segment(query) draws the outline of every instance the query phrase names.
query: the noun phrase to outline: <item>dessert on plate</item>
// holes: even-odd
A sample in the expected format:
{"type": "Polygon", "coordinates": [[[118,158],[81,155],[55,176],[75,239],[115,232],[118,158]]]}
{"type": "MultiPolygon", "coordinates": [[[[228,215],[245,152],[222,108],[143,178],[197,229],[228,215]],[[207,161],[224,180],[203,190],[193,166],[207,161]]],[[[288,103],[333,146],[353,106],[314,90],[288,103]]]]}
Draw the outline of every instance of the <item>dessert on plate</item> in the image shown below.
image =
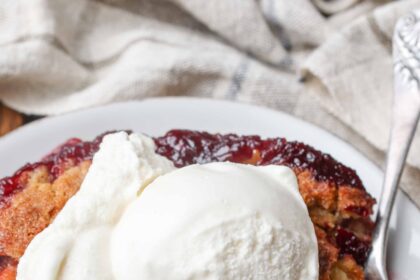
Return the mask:
{"type": "Polygon", "coordinates": [[[224,135],[184,130],[173,130],[160,137],[153,138],[128,132],[109,133],[99,136],[91,142],[74,138],[59,146],[37,163],[27,164],[12,175],[0,180],[0,279],[161,279],[170,275],[172,279],[303,279],[342,280],[364,279],[363,266],[370,248],[373,223],[370,218],[375,200],[367,193],[355,171],[338,162],[330,156],[300,142],[290,142],[283,138],[263,139],[257,136],[224,135]]]}

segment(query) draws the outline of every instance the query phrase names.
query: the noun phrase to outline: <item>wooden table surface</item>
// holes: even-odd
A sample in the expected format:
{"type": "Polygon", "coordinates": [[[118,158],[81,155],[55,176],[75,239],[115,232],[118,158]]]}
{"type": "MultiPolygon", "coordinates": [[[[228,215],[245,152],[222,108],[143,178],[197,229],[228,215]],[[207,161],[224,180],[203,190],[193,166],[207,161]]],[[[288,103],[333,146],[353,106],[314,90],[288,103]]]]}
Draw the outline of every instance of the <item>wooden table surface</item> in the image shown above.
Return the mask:
{"type": "Polygon", "coordinates": [[[25,119],[23,115],[19,113],[0,103],[0,136],[2,136],[7,133],[24,124],[25,119]]]}

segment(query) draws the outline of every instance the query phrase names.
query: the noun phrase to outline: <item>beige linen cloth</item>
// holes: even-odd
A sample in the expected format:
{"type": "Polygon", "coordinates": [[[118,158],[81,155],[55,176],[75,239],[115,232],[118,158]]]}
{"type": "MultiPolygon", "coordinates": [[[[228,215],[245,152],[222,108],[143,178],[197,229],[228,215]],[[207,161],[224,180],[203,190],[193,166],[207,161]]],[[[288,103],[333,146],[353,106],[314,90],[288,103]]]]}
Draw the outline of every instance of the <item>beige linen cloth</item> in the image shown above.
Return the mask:
{"type": "MultiPolygon", "coordinates": [[[[22,112],[33,114],[56,114],[112,102],[160,96],[187,96],[210,97],[259,104],[287,112],[326,128],[357,147],[376,163],[383,164],[389,128],[392,88],[391,38],[394,24],[399,17],[420,7],[420,1],[409,0],[386,3],[382,1],[361,1],[351,8],[327,17],[318,10],[319,5],[348,0],[325,1],[295,0],[119,0],[98,1],[77,0],[2,0],[0,4],[0,101],[22,112]]],[[[420,206],[420,133],[417,133],[409,158],[410,167],[405,172],[403,190],[420,206]]]]}

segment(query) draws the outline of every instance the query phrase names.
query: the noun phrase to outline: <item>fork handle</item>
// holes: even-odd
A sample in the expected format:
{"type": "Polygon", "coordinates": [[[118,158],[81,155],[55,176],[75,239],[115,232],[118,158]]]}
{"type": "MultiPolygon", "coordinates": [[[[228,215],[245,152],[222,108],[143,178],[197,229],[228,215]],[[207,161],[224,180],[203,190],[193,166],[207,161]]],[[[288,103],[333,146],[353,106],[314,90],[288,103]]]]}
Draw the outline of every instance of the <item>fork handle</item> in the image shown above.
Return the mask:
{"type": "MultiPolygon", "coordinates": [[[[373,237],[373,241],[377,246],[374,247],[369,258],[369,262],[376,262],[376,268],[381,267],[380,271],[376,271],[371,273],[367,272],[368,279],[375,279],[384,280],[388,279],[386,269],[386,253],[388,234],[388,228],[393,206],[401,176],[412,140],[419,120],[420,112],[420,32],[417,31],[420,24],[420,13],[412,13],[398,22],[395,30],[393,43],[394,71],[394,93],[392,121],[385,173],[383,184],[381,197],[378,207],[378,212],[376,220],[376,228],[373,237]]],[[[368,264],[367,268],[374,267],[368,264]]]]}

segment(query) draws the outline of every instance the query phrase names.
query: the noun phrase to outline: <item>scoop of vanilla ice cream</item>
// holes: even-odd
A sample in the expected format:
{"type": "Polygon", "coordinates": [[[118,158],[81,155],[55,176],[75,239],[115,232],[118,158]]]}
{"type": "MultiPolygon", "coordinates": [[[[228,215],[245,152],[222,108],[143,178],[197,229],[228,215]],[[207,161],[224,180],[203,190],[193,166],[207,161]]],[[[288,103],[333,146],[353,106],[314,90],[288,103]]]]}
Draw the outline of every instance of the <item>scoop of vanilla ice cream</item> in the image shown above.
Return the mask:
{"type": "Polygon", "coordinates": [[[116,279],[227,279],[256,279],[313,280],[318,279],[318,253],[315,232],[306,207],[298,191],[296,177],[290,168],[278,166],[267,166],[259,167],[229,163],[212,163],[210,164],[189,166],[172,172],[158,178],[128,207],[113,231],[110,246],[112,268],[116,279]]]}
{"type": "Polygon", "coordinates": [[[19,262],[17,280],[67,280],[192,279],[254,279],[313,280],[318,279],[318,264],[317,245],[313,227],[305,205],[298,191],[295,174],[288,168],[277,166],[258,167],[229,163],[215,163],[203,165],[195,165],[175,170],[171,162],[155,153],[155,147],[152,139],[143,135],[116,133],[105,137],[79,190],[67,203],[52,224],[34,238],[19,262]]]}

